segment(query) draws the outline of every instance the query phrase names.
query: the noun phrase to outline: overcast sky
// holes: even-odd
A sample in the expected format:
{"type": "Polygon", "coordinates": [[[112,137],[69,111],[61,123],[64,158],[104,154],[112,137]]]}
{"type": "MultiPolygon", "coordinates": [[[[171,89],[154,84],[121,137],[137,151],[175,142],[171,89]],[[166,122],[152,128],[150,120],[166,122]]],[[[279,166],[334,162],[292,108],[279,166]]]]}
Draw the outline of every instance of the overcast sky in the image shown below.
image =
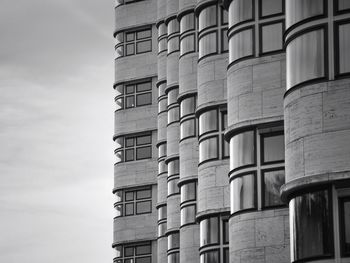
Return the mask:
{"type": "Polygon", "coordinates": [[[113,184],[113,88],[113,0],[1,0],[0,11],[0,202],[0,263],[16,263],[20,262],[33,263],[96,263],[111,262],[113,257],[112,244],[113,198],[111,191],[113,184]]]}

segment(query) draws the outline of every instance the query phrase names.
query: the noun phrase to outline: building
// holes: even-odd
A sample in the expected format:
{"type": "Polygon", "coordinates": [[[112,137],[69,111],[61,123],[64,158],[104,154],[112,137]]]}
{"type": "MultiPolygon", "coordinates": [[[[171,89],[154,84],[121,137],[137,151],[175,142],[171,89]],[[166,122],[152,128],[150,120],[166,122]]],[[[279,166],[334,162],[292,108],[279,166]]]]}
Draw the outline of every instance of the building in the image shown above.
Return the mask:
{"type": "Polygon", "coordinates": [[[116,144],[115,185],[113,192],[116,196],[113,247],[116,253],[114,263],[229,263],[350,262],[350,0],[116,0],[116,19],[114,36],[116,41],[115,78],[116,103],[114,140],[116,144]]]}

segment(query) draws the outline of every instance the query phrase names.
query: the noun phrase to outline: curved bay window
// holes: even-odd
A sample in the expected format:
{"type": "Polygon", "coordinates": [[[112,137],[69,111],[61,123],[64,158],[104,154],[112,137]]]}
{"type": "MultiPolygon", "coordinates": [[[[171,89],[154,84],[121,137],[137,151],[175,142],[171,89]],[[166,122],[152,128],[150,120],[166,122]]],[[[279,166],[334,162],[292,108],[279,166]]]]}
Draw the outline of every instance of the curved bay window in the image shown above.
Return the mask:
{"type": "Polygon", "coordinates": [[[142,80],[135,82],[130,82],[118,85],[115,88],[116,95],[115,99],[116,105],[116,110],[128,109],[142,106],[151,105],[152,103],[152,81],[147,79],[148,80],[142,80]]]}
{"type": "Polygon", "coordinates": [[[199,59],[206,57],[206,56],[223,53],[228,51],[227,46],[227,27],[228,21],[227,16],[227,12],[219,5],[214,4],[209,6],[204,7],[200,12],[198,21],[199,27],[199,59]]]}
{"type": "Polygon", "coordinates": [[[128,135],[117,137],[115,141],[116,145],[115,156],[116,154],[116,164],[123,162],[126,162],[138,160],[148,159],[152,158],[152,136],[149,132],[148,134],[132,135],[128,135]]]}
{"type": "Polygon", "coordinates": [[[179,90],[178,88],[174,88],[170,90],[169,90],[167,94],[167,98],[168,98],[167,102],[168,116],[168,125],[172,123],[180,121],[179,120],[179,113],[180,115],[179,108],[179,104],[177,103],[177,99],[179,90]]]}
{"type": "Polygon", "coordinates": [[[117,245],[114,248],[116,252],[116,256],[113,261],[115,263],[133,263],[131,262],[140,263],[151,263],[152,261],[152,247],[151,242],[142,242],[142,243],[117,245]]]}
{"type": "Polygon", "coordinates": [[[115,37],[116,45],[115,44],[116,55],[116,59],[121,57],[133,55],[140,54],[152,51],[152,32],[151,28],[144,28],[140,29],[133,29],[117,33],[115,37]]]}
{"type": "Polygon", "coordinates": [[[196,122],[195,113],[196,103],[196,99],[195,95],[194,95],[182,99],[180,103],[180,140],[183,140],[187,138],[195,137],[196,135],[196,122]]]}
{"type": "Polygon", "coordinates": [[[167,238],[168,242],[168,263],[179,263],[179,256],[180,238],[178,230],[177,232],[173,232],[169,233],[167,238]]]}
{"type": "Polygon", "coordinates": [[[324,28],[319,29],[310,31],[297,36],[292,39],[287,45],[287,66],[286,64],[287,72],[287,90],[297,85],[299,85],[312,80],[322,79],[326,77],[326,62],[325,37],[324,28]]]}
{"type": "Polygon", "coordinates": [[[168,21],[167,28],[168,37],[167,40],[167,53],[168,55],[178,51],[180,50],[179,43],[179,23],[176,17],[175,17],[168,21]]]}
{"type": "Polygon", "coordinates": [[[197,197],[196,186],[196,181],[193,181],[189,182],[184,183],[186,184],[181,185],[181,192],[180,190],[181,195],[181,199],[180,204],[181,208],[180,213],[181,226],[187,225],[190,224],[195,224],[196,222],[196,201],[197,197]]]}
{"type": "Polygon", "coordinates": [[[228,218],[225,216],[216,215],[200,220],[200,263],[229,263],[228,242],[229,231],[228,224],[228,218]]]}
{"type": "Polygon", "coordinates": [[[279,192],[281,186],[285,183],[284,160],[284,136],[282,127],[260,128],[243,131],[232,136],[230,140],[230,192],[231,214],[245,211],[272,208],[283,207],[286,205],[281,201],[279,192]],[[255,150],[260,148],[260,151],[255,150]]]}
{"type": "Polygon", "coordinates": [[[116,202],[114,206],[116,210],[116,217],[137,215],[144,214],[152,212],[152,187],[145,187],[147,188],[127,189],[118,190],[115,194],[117,198],[116,202]]]}
{"type": "Polygon", "coordinates": [[[164,237],[166,233],[167,227],[167,208],[166,203],[165,205],[159,206],[158,209],[158,237],[164,237]]]}
{"type": "Polygon", "coordinates": [[[161,22],[158,26],[158,54],[163,52],[167,51],[167,27],[164,22],[161,22]]]}
{"type": "Polygon", "coordinates": [[[291,256],[292,262],[298,262],[320,258],[332,257],[334,253],[333,236],[332,210],[331,207],[331,196],[330,191],[326,189],[307,193],[294,197],[289,204],[290,218],[291,248],[291,256]]]}
{"type": "Polygon", "coordinates": [[[283,0],[261,0],[257,1],[249,0],[234,0],[230,2],[229,11],[229,31],[228,35],[229,49],[229,61],[230,65],[238,62],[244,59],[248,59],[258,56],[266,55],[283,52],[284,14],[284,7],[283,0]],[[258,8],[258,16],[255,16],[254,8],[258,8]],[[255,3],[257,3],[258,7],[255,7],[255,3]]]}
{"type": "Polygon", "coordinates": [[[199,114],[199,164],[209,161],[214,160],[228,158],[229,154],[228,148],[229,150],[228,144],[223,137],[223,133],[227,127],[227,114],[226,109],[222,109],[218,108],[212,108],[199,114]]]}
{"type": "Polygon", "coordinates": [[[187,54],[192,53],[196,51],[196,29],[195,31],[196,22],[194,12],[190,12],[182,16],[180,22],[180,56],[183,56],[187,54]]]}
{"type": "Polygon", "coordinates": [[[177,158],[168,162],[168,196],[179,194],[179,189],[178,185],[179,177],[179,159],[177,158]]]}

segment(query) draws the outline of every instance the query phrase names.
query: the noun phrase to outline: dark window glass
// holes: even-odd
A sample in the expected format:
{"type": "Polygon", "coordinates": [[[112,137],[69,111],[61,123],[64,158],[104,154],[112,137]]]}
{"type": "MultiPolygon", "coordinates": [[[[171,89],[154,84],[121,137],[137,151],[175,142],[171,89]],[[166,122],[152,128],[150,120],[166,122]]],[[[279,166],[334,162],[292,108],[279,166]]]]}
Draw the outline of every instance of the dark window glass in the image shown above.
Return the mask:
{"type": "Polygon", "coordinates": [[[192,206],[188,206],[181,208],[181,225],[183,225],[191,223],[195,223],[196,219],[196,206],[194,205],[190,205],[192,206]]]}
{"type": "Polygon", "coordinates": [[[218,244],[219,242],[219,218],[217,217],[213,217],[202,220],[200,223],[200,245],[201,247],[205,245],[214,244],[218,244]]]}
{"type": "Polygon", "coordinates": [[[350,197],[345,197],[347,198],[341,198],[339,203],[340,217],[340,226],[341,244],[341,248],[342,256],[350,256],[350,197]]]}
{"type": "MultiPolygon", "coordinates": [[[[135,263],[151,263],[151,257],[139,257],[141,258],[136,258],[135,263]]],[[[131,263],[133,263],[132,261],[131,263]]]]}
{"type": "Polygon", "coordinates": [[[137,42],[136,47],[136,52],[139,53],[143,53],[148,52],[152,50],[151,45],[151,40],[146,40],[148,41],[143,41],[137,42]]]}
{"type": "Polygon", "coordinates": [[[222,23],[221,21],[222,25],[224,25],[228,23],[228,12],[223,8],[221,8],[222,14],[222,23]]]}
{"type": "Polygon", "coordinates": [[[223,220],[223,241],[225,244],[229,243],[229,224],[228,220],[223,220]]]}
{"type": "Polygon", "coordinates": [[[261,16],[263,17],[272,15],[279,14],[283,12],[282,7],[283,9],[283,1],[285,0],[261,0],[261,16]]]}
{"type": "Polygon", "coordinates": [[[194,52],[195,50],[195,38],[193,34],[186,36],[181,39],[180,48],[180,55],[185,55],[183,54],[194,52]]]}
{"type": "Polygon", "coordinates": [[[200,163],[207,160],[213,159],[217,159],[218,157],[218,137],[211,137],[211,138],[203,140],[199,143],[199,161],[200,163]]]}
{"type": "Polygon", "coordinates": [[[225,30],[222,30],[222,35],[221,39],[222,43],[221,50],[222,48],[221,52],[229,51],[228,50],[228,42],[227,29],[223,29],[225,30]]]}
{"type": "Polygon", "coordinates": [[[338,10],[340,11],[350,9],[350,1],[348,0],[338,0],[338,10]]]}
{"type": "Polygon", "coordinates": [[[134,200],[134,192],[126,192],[125,195],[125,201],[130,201],[134,200]]]}
{"type": "Polygon", "coordinates": [[[153,157],[151,155],[152,150],[150,146],[146,146],[148,147],[140,147],[136,149],[136,159],[139,160],[149,158],[153,157]]]}
{"type": "Polygon", "coordinates": [[[151,82],[144,82],[146,83],[141,83],[136,85],[136,91],[139,92],[147,91],[152,89],[152,85],[151,82]]]}
{"type": "Polygon", "coordinates": [[[230,262],[229,259],[229,249],[228,248],[224,248],[224,253],[223,251],[224,255],[224,263],[229,263],[230,262]]]}
{"type": "Polygon", "coordinates": [[[136,97],[132,96],[127,96],[126,99],[126,108],[130,108],[135,107],[135,100],[134,98],[136,97]]]}
{"type": "Polygon", "coordinates": [[[247,165],[251,165],[255,163],[255,147],[254,145],[255,141],[254,137],[256,132],[252,131],[248,131],[238,134],[231,138],[230,143],[230,170],[232,170],[239,167],[247,165]]]}
{"type": "Polygon", "coordinates": [[[285,183],[285,171],[283,170],[277,170],[273,171],[267,171],[263,172],[263,179],[264,187],[263,185],[264,193],[264,202],[263,206],[265,207],[283,205],[283,203],[280,197],[280,190],[281,186],[285,183]]]}
{"type": "Polygon", "coordinates": [[[179,107],[173,107],[175,108],[168,109],[168,124],[179,121],[179,107]]]}
{"type": "Polygon", "coordinates": [[[283,161],[284,159],[285,148],[284,147],[284,136],[283,134],[280,134],[276,135],[265,135],[267,136],[262,135],[263,159],[261,160],[265,163],[277,161],[283,161]]]}
{"type": "Polygon", "coordinates": [[[136,214],[149,213],[151,212],[151,201],[144,201],[142,202],[137,202],[136,205],[136,214]]]}
{"type": "Polygon", "coordinates": [[[305,81],[323,77],[325,76],[325,68],[324,45],[324,33],[322,29],[306,33],[298,37],[290,42],[287,47],[287,89],[290,89],[292,87],[305,81]]]}
{"type": "Polygon", "coordinates": [[[140,199],[151,198],[151,191],[150,189],[146,189],[144,190],[140,190],[136,192],[136,199],[140,199]]]}
{"type": "Polygon", "coordinates": [[[177,232],[178,233],[173,233],[169,235],[168,236],[168,250],[176,248],[179,248],[180,242],[179,237],[179,233],[177,232]]]}
{"type": "Polygon", "coordinates": [[[125,161],[133,161],[134,159],[134,149],[126,149],[125,152],[125,161]]]}
{"type": "Polygon", "coordinates": [[[125,204],[125,214],[126,216],[131,215],[135,214],[134,213],[134,203],[129,203],[125,204]]]}
{"type": "Polygon", "coordinates": [[[146,135],[144,136],[140,136],[136,137],[136,145],[152,144],[151,143],[151,135],[146,135]]]}
{"type": "Polygon", "coordinates": [[[251,56],[254,54],[253,47],[253,31],[250,27],[250,29],[246,29],[237,33],[236,33],[230,38],[229,43],[229,63],[231,63],[239,59],[246,57],[251,56]]]}
{"type": "Polygon", "coordinates": [[[195,97],[189,97],[184,99],[183,99],[180,104],[180,116],[182,117],[190,114],[194,114],[195,112],[195,97]]]}
{"type": "Polygon", "coordinates": [[[305,258],[328,256],[333,254],[333,241],[332,212],[330,205],[330,199],[328,189],[320,191],[309,193],[296,197],[290,201],[290,212],[291,242],[293,242],[291,259],[293,261],[307,259],[305,258]]]}
{"type": "Polygon", "coordinates": [[[133,55],[135,53],[134,48],[134,44],[127,44],[126,47],[126,56],[131,55],[133,55]]]}
{"type": "Polygon", "coordinates": [[[173,254],[169,254],[168,257],[168,263],[179,263],[179,253],[171,253],[173,254]]]}
{"type": "Polygon", "coordinates": [[[256,190],[255,181],[255,175],[253,174],[247,174],[233,179],[230,184],[230,188],[231,201],[230,199],[231,207],[231,213],[234,213],[239,211],[242,210],[255,208],[255,188],[256,190]]]}
{"type": "Polygon", "coordinates": [[[141,31],[138,31],[136,34],[136,38],[139,39],[150,38],[151,36],[151,30],[145,30],[141,31]]]}
{"type": "Polygon", "coordinates": [[[274,23],[276,24],[263,25],[261,28],[262,39],[261,48],[262,53],[264,53],[281,50],[283,49],[283,24],[281,23],[274,23]]]}
{"type": "Polygon", "coordinates": [[[235,0],[233,1],[232,1],[229,7],[229,27],[231,27],[235,25],[244,21],[251,20],[253,17],[253,1],[251,0],[235,0]]]}
{"type": "Polygon", "coordinates": [[[199,39],[199,58],[206,56],[206,55],[215,54],[217,53],[217,32],[215,31],[207,34],[206,34],[199,39]]]}
{"type": "Polygon", "coordinates": [[[219,263],[219,251],[215,250],[211,251],[205,252],[200,255],[200,263],[219,263]]]}
{"type": "Polygon", "coordinates": [[[126,40],[127,42],[135,40],[134,39],[134,33],[126,33],[126,40]]]}
{"type": "Polygon", "coordinates": [[[179,193],[179,189],[177,185],[179,180],[180,179],[176,178],[174,179],[173,179],[169,181],[168,182],[168,195],[176,194],[179,193]]]}
{"type": "MultiPolygon", "coordinates": [[[[350,71],[350,24],[344,24],[339,26],[339,72],[340,74],[345,73],[349,73],[350,71]]],[[[348,0],[346,1],[350,4],[350,1],[348,0]]]]}
{"type": "Polygon", "coordinates": [[[212,5],[212,6],[207,7],[202,10],[199,15],[199,31],[200,31],[208,27],[209,27],[217,25],[217,9],[216,5],[212,5]]]}
{"type": "Polygon", "coordinates": [[[126,257],[133,256],[134,254],[134,247],[125,247],[124,250],[124,256],[126,257]]]}
{"type": "Polygon", "coordinates": [[[194,182],[190,182],[192,183],[187,183],[181,186],[181,203],[192,200],[196,200],[196,183],[194,182]]]}
{"type": "Polygon", "coordinates": [[[180,139],[183,139],[189,137],[195,136],[195,119],[188,119],[190,120],[183,121],[180,125],[180,139]]]}
{"type": "Polygon", "coordinates": [[[218,117],[217,110],[215,109],[213,110],[207,111],[203,113],[199,116],[199,135],[201,135],[205,133],[218,130],[218,117]]]}
{"type": "Polygon", "coordinates": [[[301,0],[294,0],[292,1],[286,1],[286,28],[290,27],[292,25],[308,18],[314,17],[320,15],[324,14],[324,0],[307,0],[309,1],[301,0]]]}

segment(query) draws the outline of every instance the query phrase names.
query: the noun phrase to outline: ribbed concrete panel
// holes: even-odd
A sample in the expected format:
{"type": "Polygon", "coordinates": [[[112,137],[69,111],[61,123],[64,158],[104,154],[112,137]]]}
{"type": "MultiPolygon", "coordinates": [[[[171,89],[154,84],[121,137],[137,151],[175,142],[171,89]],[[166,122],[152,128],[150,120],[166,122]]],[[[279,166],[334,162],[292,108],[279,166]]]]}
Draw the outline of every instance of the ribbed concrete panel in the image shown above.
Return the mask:
{"type": "Polygon", "coordinates": [[[180,178],[181,180],[185,180],[187,178],[196,178],[198,175],[198,143],[197,138],[191,138],[180,142],[180,178]]]}
{"type": "Polygon", "coordinates": [[[167,229],[170,230],[174,230],[172,229],[178,230],[180,225],[180,199],[179,195],[172,195],[167,198],[167,229]]]}
{"type": "Polygon", "coordinates": [[[167,75],[167,57],[166,52],[163,52],[158,55],[158,80],[162,80],[166,79],[167,75]]]}
{"type": "Polygon", "coordinates": [[[191,92],[197,92],[197,69],[198,55],[199,54],[195,53],[194,54],[190,54],[180,58],[179,63],[179,95],[185,94],[191,92]]]}
{"type": "Polygon", "coordinates": [[[167,173],[163,173],[165,174],[158,175],[157,180],[158,178],[158,188],[157,203],[166,203],[167,197],[167,173]]]}
{"type": "Polygon", "coordinates": [[[174,156],[178,156],[179,152],[179,123],[173,123],[167,126],[167,156],[170,157],[174,156]]]}
{"type": "Polygon", "coordinates": [[[170,87],[174,86],[179,84],[179,55],[178,51],[167,56],[167,68],[166,66],[167,74],[167,86],[170,87]]]}

